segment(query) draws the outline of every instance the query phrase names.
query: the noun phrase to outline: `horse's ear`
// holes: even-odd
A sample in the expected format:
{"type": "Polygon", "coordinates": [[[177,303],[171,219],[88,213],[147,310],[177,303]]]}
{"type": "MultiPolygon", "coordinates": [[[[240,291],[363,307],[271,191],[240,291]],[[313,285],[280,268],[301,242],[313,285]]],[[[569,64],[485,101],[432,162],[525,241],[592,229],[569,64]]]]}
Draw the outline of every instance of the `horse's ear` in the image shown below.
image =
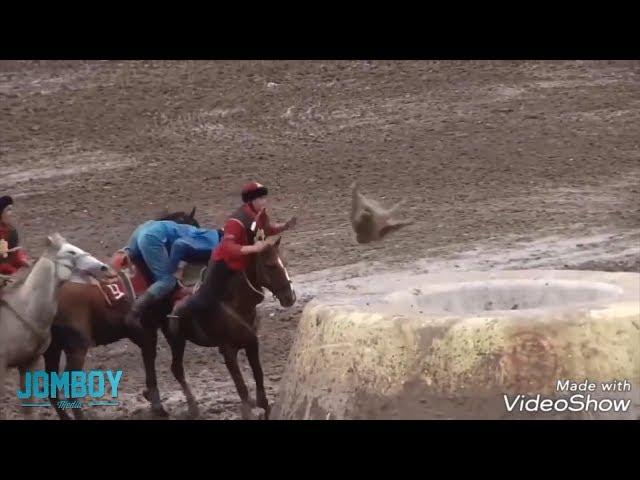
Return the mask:
{"type": "Polygon", "coordinates": [[[195,217],[196,210],[196,206],[195,205],[189,215],[191,219],[194,219],[195,217]]]}
{"type": "Polygon", "coordinates": [[[278,247],[279,247],[281,242],[282,238],[280,235],[275,243],[275,246],[278,247]]]}
{"type": "Polygon", "coordinates": [[[47,245],[50,246],[54,246],[58,248],[62,246],[65,242],[64,238],[58,233],[56,232],[51,235],[47,236],[47,245]]]}
{"type": "Polygon", "coordinates": [[[277,237],[273,236],[270,236],[266,237],[265,241],[268,245],[277,247],[279,245],[281,238],[280,236],[277,237]]]}

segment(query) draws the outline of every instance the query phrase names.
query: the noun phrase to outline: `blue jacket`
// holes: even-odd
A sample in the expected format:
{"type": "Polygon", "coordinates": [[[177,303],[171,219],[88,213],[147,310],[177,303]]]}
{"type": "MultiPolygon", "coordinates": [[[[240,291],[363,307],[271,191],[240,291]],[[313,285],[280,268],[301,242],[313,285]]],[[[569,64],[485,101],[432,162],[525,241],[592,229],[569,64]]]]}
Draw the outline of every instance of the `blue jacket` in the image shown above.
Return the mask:
{"type": "Polygon", "coordinates": [[[170,262],[167,273],[172,275],[177,269],[180,261],[193,262],[207,261],[212,251],[221,240],[219,231],[199,228],[190,225],[180,224],[170,221],[148,221],[136,228],[131,237],[127,247],[132,258],[143,258],[138,240],[145,236],[150,236],[164,245],[169,255],[170,262]]]}

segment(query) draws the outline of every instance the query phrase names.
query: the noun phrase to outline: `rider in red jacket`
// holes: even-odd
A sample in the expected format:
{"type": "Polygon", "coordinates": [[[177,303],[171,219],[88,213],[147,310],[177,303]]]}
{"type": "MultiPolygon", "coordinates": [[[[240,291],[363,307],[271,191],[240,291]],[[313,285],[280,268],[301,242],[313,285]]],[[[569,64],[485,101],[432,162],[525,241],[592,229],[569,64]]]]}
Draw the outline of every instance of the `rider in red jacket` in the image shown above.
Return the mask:
{"type": "MultiPolygon", "coordinates": [[[[173,318],[183,321],[187,318],[192,318],[197,312],[202,311],[213,302],[219,301],[224,294],[226,283],[235,272],[244,271],[248,264],[248,256],[263,251],[269,244],[263,240],[255,240],[256,234],[261,231],[267,236],[276,235],[294,227],[296,223],[296,217],[292,217],[289,221],[283,224],[272,224],[266,213],[268,189],[259,183],[252,182],[245,185],[242,190],[243,205],[234,212],[225,223],[223,240],[214,250],[203,282],[199,290],[174,312],[173,318]]],[[[177,325],[172,320],[172,330],[176,330],[177,325]]]]}
{"type": "Polygon", "coordinates": [[[247,254],[257,253],[263,249],[263,243],[259,241],[255,245],[253,239],[258,231],[262,230],[266,236],[277,235],[295,225],[295,217],[285,224],[272,224],[266,212],[268,189],[255,181],[244,186],[242,193],[243,205],[235,211],[225,223],[223,241],[212,253],[213,262],[223,261],[232,271],[241,271],[245,269],[248,261],[247,254]],[[263,212],[257,220],[255,219],[262,210],[263,212]],[[254,248],[245,248],[253,245],[254,248]]]}
{"type": "Polygon", "coordinates": [[[7,275],[12,275],[21,268],[30,266],[30,262],[25,252],[19,245],[18,234],[12,223],[13,211],[13,199],[9,196],[0,197],[0,274],[7,275]]]}

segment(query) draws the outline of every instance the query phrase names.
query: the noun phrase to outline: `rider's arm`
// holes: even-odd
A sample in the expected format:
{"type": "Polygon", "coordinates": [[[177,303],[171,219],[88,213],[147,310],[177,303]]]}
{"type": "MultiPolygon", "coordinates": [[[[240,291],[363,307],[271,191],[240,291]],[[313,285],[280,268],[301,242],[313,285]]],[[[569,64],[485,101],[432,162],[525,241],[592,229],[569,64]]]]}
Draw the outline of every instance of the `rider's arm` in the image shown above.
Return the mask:
{"type": "Polygon", "coordinates": [[[267,227],[265,228],[265,232],[267,236],[278,235],[292,227],[295,223],[295,217],[288,221],[284,223],[271,223],[269,217],[266,217],[266,223],[267,227]]]}
{"type": "Polygon", "coordinates": [[[267,230],[267,235],[269,236],[273,235],[277,235],[281,233],[286,230],[287,226],[285,223],[276,223],[274,224],[270,224],[267,230]]]}
{"type": "Polygon", "coordinates": [[[169,256],[170,260],[170,273],[175,274],[178,270],[181,263],[187,260],[190,249],[190,246],[188,242],[181,238],[173,242],[170,252],[169,256]]]}
{"type": "Polygon", "coordinates": [[[29,266],[30,262],[28,257],[24,249],[22,248],[15,252],[16,254],[16,262],[20,264],[20,266],[29,266]]]}
{"type": "Polygon", "coordinates": [[[16,267],[15,267],[9,263],[0,263],[0,274],[5,275],[13,275],[16,271],[16,267]]]}
{"type": "Polygon", "coordinates": [[[277,235],[283,232],[286,228],[286,224],[282,223],[272,223],[270,218],[265,211],[264,213],[265,233],[268,236],[277,235]]]}
{"type": "Polygon", "coordinates": [[[249,245],[245,245],[246,241],[246,234],[243,226],[238,221],[231,219],[226,222],[224,229],[224,234],[222,242],[223,247],[230,256],[237,256],[235,257],[256,253],[260,251],[260,244],[249,245]]]}

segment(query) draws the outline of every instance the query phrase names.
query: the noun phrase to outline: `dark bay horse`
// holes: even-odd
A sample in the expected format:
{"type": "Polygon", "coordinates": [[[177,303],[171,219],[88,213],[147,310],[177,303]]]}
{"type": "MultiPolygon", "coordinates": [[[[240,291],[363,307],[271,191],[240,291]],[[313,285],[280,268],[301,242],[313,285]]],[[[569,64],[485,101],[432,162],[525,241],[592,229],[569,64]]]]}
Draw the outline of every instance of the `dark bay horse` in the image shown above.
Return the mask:
{"type": "MultiPolygon", "coordinates": [[[[172,308],[170,299],[159,302],[148,311],[142,322],[143,330],[135,330],[125,326],[125,318],[132,304],[128,299],[110,307],[101,291],[96,285],[68,282],[61,286],[58,296],[58,310],[51,330],[52,338],[51,343],[44,354],[45,370],[58,373],[61,353],[65,352],[66,360],[65,371],[83,370],[87,353],[90,347],[110,344],[127,337],[141,349],[145,370],[147,388],[143,393],[146,399],[151,402],[153,413],[160,416],[168,416],[160,401],[155,366],[158,327],[172,308]]],[[[179,212],[166,215],[157,220],[170,220],[199,227],[194,208],[191,213],[179,212]]],[[[54,399],[52,403],[61,419],[70,419],[69,415],[54,399]]],[[[73,409],[75,419],[83,419],[82,409],[73,409]]],[[[176,376],[178,382],[185,385],[183,371],[180,376],[176,376]]],[[[192,395],[186,391],[187,399],[192,395]]]]}
{"type": "MultiPolygon", "coordinates": [[[[290,307],[295,303],[296,297],[291,281],[279,253],[280,238],[269,238],[271,245],[262,252],[251,256],[246,273],[237,272],[231,277],[221,304],[221,308],[212,308],[190,319],[180,320],[173,324],[178,327],[175,332],[164,324],[162,330],[172,350],[172,371],[176,377],[184,378],[182,361],[186,340],[205,347],[218,347],[233,380],[241,401],[241,413],[243,419],[253,419],[252,407],[256,405],[264,410],[264,418],[268,420],[270,409],[264,386],[262,369],[259,357],[258,321],[255,307],[265,299],[264,287],[270,291],[283,307],[290,307]],[[248,390],[238,364],[238,351],[244,349],[256,383],[256,402],[250,400],[248,390]]],[[[189,403],[189,411],[193,414],[197,414],[197,406],[193,398],[186,394],[190,389],[185,382],[182,386],[189,403]]]]}

